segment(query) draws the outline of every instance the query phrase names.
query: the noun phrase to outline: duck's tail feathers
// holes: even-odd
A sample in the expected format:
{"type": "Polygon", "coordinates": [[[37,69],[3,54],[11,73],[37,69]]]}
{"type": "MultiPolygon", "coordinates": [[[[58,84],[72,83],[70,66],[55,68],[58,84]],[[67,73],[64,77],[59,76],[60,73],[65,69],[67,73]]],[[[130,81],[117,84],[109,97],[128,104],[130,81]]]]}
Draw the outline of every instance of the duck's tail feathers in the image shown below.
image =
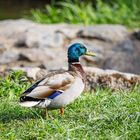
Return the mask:
{"type": "Polygon", "coordinates": [[[35,98],[28,96],[21,96],[20,99],[20,105],[26,107],[32,107],[37,105],[41,102],[46,100],[45,99],[41,99],[35,98]]]}
{"type": "Polygon", "coordinates": [[[46,108],[51,102],[51,100],[49,99],[40,99],[27,96],[21,96],[20,99],[20,103],[18,103],[22,106],[27,107],[37,107],[46,108]]]}
{"type": "Polygon", "coordinates": [[[37,101],[27,101],[23,102],[20,102],[19,104],[24,107],[35,107],[36,106],[41,102],[37,101]]]}

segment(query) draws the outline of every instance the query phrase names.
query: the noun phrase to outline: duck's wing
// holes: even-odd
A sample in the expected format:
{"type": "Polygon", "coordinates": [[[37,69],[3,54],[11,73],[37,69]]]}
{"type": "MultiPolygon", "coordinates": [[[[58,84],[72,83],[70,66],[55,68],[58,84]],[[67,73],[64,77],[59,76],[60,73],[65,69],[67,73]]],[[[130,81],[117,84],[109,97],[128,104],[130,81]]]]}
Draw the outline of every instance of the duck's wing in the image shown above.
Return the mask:
{"type": "Polygon", "coordinates": [[[61,94],[67,89],[68,89],[75,80],[75,77],[73,73],[66,71],[60,72],[54,72],[49,74],[44,78],[40,80],[34,84],[24,92],[21,95],[20,99],[20,103],[22,106],[26,106],[29,107],[37,105],[39,102],[43,101],[47,101],[48,98],[48,104],[50,103],[50,99],[52,99],[61,94]]]}

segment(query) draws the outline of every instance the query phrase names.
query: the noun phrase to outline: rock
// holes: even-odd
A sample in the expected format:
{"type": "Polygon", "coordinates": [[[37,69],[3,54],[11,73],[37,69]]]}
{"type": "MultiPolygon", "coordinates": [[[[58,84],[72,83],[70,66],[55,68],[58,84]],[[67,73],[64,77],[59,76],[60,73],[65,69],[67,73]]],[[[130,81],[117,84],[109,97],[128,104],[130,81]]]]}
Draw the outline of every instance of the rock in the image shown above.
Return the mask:
{"type": "Polygon", "coordinates": [[[18,60],[19,58],[19,54],[17,52],[11,51],[7,51],[3,53],[0,55],[0,64],[6,64],[14,62],[18,60]]]}
{"type": "Polygon", "coordinates": [[[19,19],[21,20],[5,20],[0,22],[0,37],[3,36],[8,39],[15,39],[17,38],[18,40],[19,34],[20,34],[24,32],[25,33],[27,29],[35,26],[35,23],[31,21],[23,19],[19,19]]]}
{"type": "Polygon", "coordinates": [[[20,58],[19,59],[24,61],[35,62],[37,61],[42,62],[49,60],[54,59],[55,55],[54,57],[53,51],[52,53],[51,50],[45,49],[46,48],[42,49],[28,49],[24,50],[21,52],[20,53],[20,58]]]}
{"type": "Polygon", "coordinates": [[[21,52],[20,53],[19,60],[22,61],[26,61],[32,63],[37,63],[37,62],[41,64],[46,68],[50,70],[51,69],[58,69],[62,67],[67,65],[67,56],[65,51],[61,48],[55,48],[57,49],[50,48],[52,49],[46,48],[41,48],[37,49],[33,48],[29,48],[31,49],[27,49],[21,52]]]}
{"type": "Polygon", "coordinates": [[[139,40],[140,40],[140,29],[135,30],[132,34],[131,33],[132,38],[139,40]]]}
{"type": "Polygon", "coordinates": [[[32,30],[32,28],[28,30],[26,38],[25,43],[28,47],[43,47],[41,48],[46,47],[62,47],[64,43],[64,37],[61,33],[49,32],[48,31],[47,27],[45,31],[45,28],[41,27],[39,27],[35,29],[33,28],[32,30]]]}
{"type": "Polygon", "coordinates": [[[4,45],[5,44],[0,44],[0,54],[2,54],[6,49],[4,45]]]}
{"type": "Polygon", "coordinates": [[[11,70],[15,70],[13,71],[22,70],[24,73],[25,71],[26,76],[32,80],[36,80],[36,75],[41,69],[37,67],[15,67],[8,69],[11,70]]]}
{"type": "Polygon", "coordinates": [[[79,32],[81,32],[83,28],[82,26],[70,25],[67,25],[63,26],[63,28],[58,29],[56,32],[62,33],[65,37],[69,39],[73,39],[76,38],[79,34],[79,32]]]}
{"type": "Polygon", "coordinates": [[[120,41],[124,39],[128,34],[128,32],[126,28],[124,26],[120,25],[95,25],[97,26],[92,26],[86,27],[81,31],[79,33],[79,37],[98,39],[104,41],[120,41]]]}
{"type": "Polygon", "coordinates": [[[132,41],[133,40],[131,40],[127,38],[126,37],[125,41],[118,43],[113,49],[113,51],[117,52],[115,51],[120,52],[124,52],[128,54],[129,52],[129,54],[133,53],[134,49],[134,47],[132,41]]]}
{"type": "Polygon", "coordinates": [[[28,48],[27,44],[26,43],[26,37],[24,33],[22,34],[20,34],[17,40],[16,42],[15,40],[14,46],[18,48],[28,48]]]}
{"type": "Polygon", "coordinates": [[[140,68],[139,66],[139,68],[137,67],[139,65],[140,66],[140,60],[139,62],[140,58],[139,59],[138,55],[140,52],[140,48],[136,47],[136,45],[134,45],[134,41],[133,41],[130,39],[126,38],[126,40],[120,43],[118,43],[110,48],[106,50],[105,56],[103,61],[103,65],[105,65],[101,68],[108,69],[113,69],[118,70],[124,72],[136,73],[139,74],[140,68]],[[138,68],[137,70],[136,67],[138,68]]]}
{"type": "Polygon", "coordinates": [[[64,43],[64,35],[61,33],[57,32],[58,29],[62,28],[60,24],[60,26],[51,25],[45,26],[32,22],[28,20],[22,19],[18,20],[7,20],[0,22],[0,36],[7,38],[9,40],[12,38],[14,40],[11,45],[11,46],[16,44],[18,46],[17,44],[24,44],[24,46],[31,47],[61,47],[64,43]],[[23,37],[24,39],[21,38],[23,37]]]}
{"type": "Polygon", "coordinates": [[[140,76],[133,74],[127,73],[123,73],[118,71],[110,70],[104,70],[96,68],[87,67],[88,68],[85,68],[86,73],[87,71],[87,86],[86,90],[88,91],[92,91],[96,89],[97,87],[100,88],[109,88],[114,90],[123,89],[128,89],[136,85],[140,84],[140,76]]]}

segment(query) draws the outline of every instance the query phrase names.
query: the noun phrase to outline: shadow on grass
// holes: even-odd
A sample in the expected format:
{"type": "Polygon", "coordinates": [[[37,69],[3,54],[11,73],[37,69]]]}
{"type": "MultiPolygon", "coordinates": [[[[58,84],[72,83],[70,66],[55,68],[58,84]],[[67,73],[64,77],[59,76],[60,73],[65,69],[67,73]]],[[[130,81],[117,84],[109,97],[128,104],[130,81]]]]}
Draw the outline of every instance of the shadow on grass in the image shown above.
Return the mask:
{"type": "Polygon", "coordinates": [[[9,104],[5,106],[2,106],[1,110],[0,108],[0,123],[8,123],[14,120],[14,121],[19,120],[24,121],[28,119],[33,119],[42,118],[43,116],[43,110],[35,109],[36,108],[32,109],[28,108],[23,108],[19,106],[13,106],[9,104]]]}

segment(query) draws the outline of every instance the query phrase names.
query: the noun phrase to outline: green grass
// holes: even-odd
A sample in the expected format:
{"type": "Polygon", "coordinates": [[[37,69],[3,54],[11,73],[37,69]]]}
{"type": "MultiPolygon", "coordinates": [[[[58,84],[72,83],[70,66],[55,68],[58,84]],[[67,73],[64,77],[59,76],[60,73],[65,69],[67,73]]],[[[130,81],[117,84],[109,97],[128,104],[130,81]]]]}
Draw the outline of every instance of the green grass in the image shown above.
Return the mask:
{"type": "Polygon", "coordinates": [[[49,24],[54,23],[61,23],[80,24],[88,25],[97,24],[121,24],[126,25],[126,26],[135,28],[136,27],[140,27],[140,15],[139,17],[140,11],[140,5],[139,0],[121,0],[104,2],[100,0],[96,2],[96,9],[93,5],[91,1],[87,2],[83,1],[80,2],[75,0],[76,1],[55,2],[55,4],[49,5],[48,5],[42,10],[38,9],[34,10],[31,11],[32,16],[31,16],[33,20],[37,21],[36,22],[49,24]]]}
{"type": "MultiPolygon", "coordinates": [[[[14,86],[11,87],[12,84],[5,85],[7,88],[1,85],[0,86],[0,91],[2,90],[4,95],[1,95],[0,100],[0,140],[39,140],[48,139],[65,140],[69,139],[76,140],[80,140],[84,139],[89,140],[125,140],[136,140],[140,139],[140,92],[140,88],[139,86],[129,90],[121,91],[112,91],[108,89],[97,89],[96,92],[88,94],[89,93],[83,94],[73,103],[65,108],[65,116],[61,117],[58,110],[50,111],[50,114],[55,118],[53,119],[49,118],[45,119],[42,114],[43,114],[43,109],[26,108],[19,106],[18,102],[19,94],[31,84],[27,83],[26,88],[24,87],[25,83],[18,84],[23,79],[24,73],[20,72],[12,72],[8,77],[9,83],[15,83],[12,81],[16,81],[14,86]],[[11,91],[12,95],[10,94],[4,94],[3,87],[7,93],[11,91]],[[18,92],[13,96],[15,91],[18,92]]],[[[6,83],[7,79],[3,79],[0,83],[6,83]]]]}

